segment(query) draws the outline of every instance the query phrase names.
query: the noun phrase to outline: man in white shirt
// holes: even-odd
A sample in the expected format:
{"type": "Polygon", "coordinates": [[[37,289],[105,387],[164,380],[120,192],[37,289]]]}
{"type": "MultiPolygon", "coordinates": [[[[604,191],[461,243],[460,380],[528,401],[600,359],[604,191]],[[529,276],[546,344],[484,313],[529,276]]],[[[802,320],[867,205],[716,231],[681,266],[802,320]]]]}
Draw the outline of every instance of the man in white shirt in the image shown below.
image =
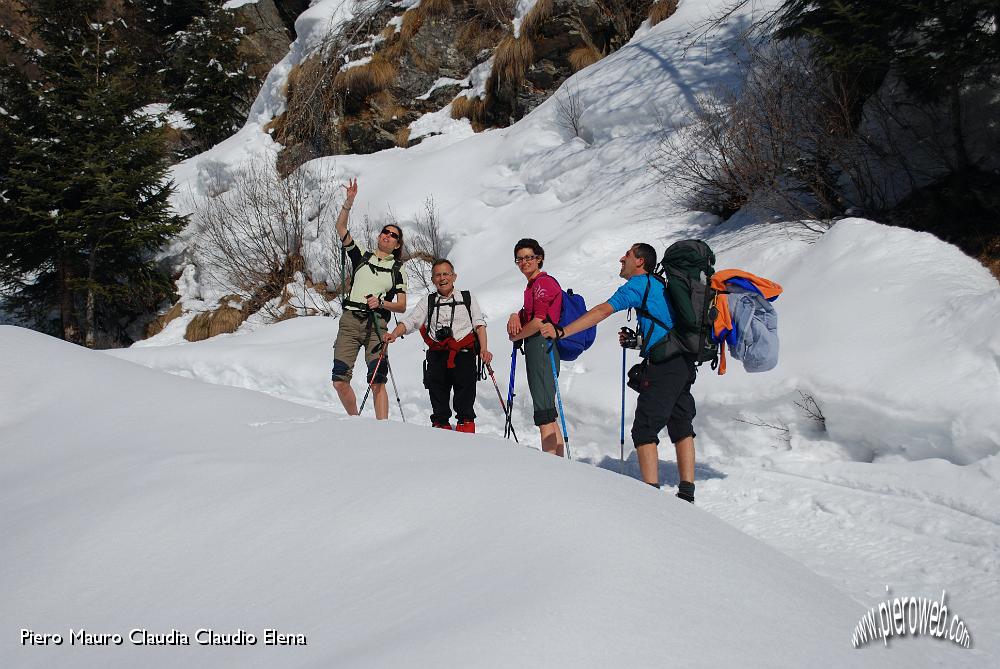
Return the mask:
{"type": "Polygon", "coordinates": [[[437,291],[418,301],[415,308],[390,332],[385,334],[384,341],[389,344],[402,335],[419,330],[428,346],[424,368],[424,385],[428,389],[432,406],[431,422],[434,427],[451,429],[450,420],[452,413],[449,403],[453,389],[457,431],[470,433],[475,432],[474,404],[479,373],[476,357],[480,357],[484,364],[489,364],[493,357],[487,346],[486,324],[477,301],[468,291],[455,292],[454,282],[457,277],[451,262],[445,259],[437,259],[432,266],[432,279],[437,291]]]}

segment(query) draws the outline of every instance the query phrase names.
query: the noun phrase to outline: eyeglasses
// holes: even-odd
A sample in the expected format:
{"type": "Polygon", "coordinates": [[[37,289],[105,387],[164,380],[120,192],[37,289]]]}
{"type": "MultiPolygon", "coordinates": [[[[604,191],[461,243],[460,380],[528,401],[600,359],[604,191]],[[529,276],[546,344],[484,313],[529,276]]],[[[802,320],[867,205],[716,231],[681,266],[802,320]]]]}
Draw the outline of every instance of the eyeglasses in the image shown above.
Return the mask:
{"type": "Polygon", "coordinates": [[[433,280],[434,279],[445,278],[453,276],[453,274],[449,272],[445,273],[436,273],[432,275],[433,280]]]}
{"type": "Polygon", "coordinates": [[[534,255],[526,255],[524,256],[516,256],[514,260],[515,264],[518,265],[534,260],[539,260],[544,256],[534,255]]]}
{"type": "Polygon", "coordinates": [[[380,234],[389,236],[396,240],[400,240],[400,234],[392,231],[386,228],[387,229],[382,229],[380,234]]]}

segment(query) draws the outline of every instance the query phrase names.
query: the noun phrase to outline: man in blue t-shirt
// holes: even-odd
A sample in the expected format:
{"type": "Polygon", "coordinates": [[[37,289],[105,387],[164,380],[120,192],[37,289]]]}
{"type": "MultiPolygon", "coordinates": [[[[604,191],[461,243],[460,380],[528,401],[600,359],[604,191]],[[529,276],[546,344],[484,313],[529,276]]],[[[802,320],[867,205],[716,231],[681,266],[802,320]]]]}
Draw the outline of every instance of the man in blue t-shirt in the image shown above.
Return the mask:
{"type": "Polygon", "coordinates": [[[658,434],[665,426],[676,450],[679,481],[677,497],[693,503],[694,495],[695,433],[691,424],[697,410],[690,391],[696,375],[696,368],[692,359],[685,355],[676,355],[656,364],[649,358],[649,352],[664,340],[673,323],[663,284],[649,273],[656,265],[656,250],[648,244],[638,243],[632,246],[620,260],[621,266],[620,276],[627,280],[607,302],[598,305],[564,328],[548,324],[542,325],[541,334],[550,339],[568,336],[597,324],[615,312],[633,308],[638,312],[638,334],[642,341],[640,355],[644,358],[642,374],[639,383],[639,394],[631,434],[637,453],[642,477],[645,482],[659,489],[658,456],[658,434]],[[645,313],[640,310],[645,298],[645,313]]]}

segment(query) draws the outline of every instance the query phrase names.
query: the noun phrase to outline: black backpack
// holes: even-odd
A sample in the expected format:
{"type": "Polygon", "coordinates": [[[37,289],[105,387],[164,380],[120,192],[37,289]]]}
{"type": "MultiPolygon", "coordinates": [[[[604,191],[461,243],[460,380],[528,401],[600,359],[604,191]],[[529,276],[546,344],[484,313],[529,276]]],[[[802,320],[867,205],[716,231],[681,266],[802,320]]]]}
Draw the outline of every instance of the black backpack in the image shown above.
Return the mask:
{"type": "MultiPolygon", "coordinates": [[[[432,317],[436,309],[440,308],[437,301],[438,292],[432,292],[427,296],[428,303],[426,329],[429,333],[432,317]]],[[[461,290],[462,299],[461,304],[463,303],[469,314],[470,322],[472,321],[471,306],[471,295],[469,290],[461,290]]]]}
{"type": "MultiPolygon", "coordinates": [[[[402,284],[402,271],[403,263],[396,258],[390,268],[383,267],[370,262],[370,260],[375,254],[371,251],[366,251],[361,257],[361,261],[353,268],[350,284],[353,286],[356,277],[363,267],[367,266],[374,272],[392,272],[393,288],[385,294],[384,299],[391,301],[398,292],[395,287],[402,284]]],[[[342,307],[351,307],[363,311],[368,311],[368,303],[352,301],[346,298],[350,289],[346,286],[342,286],[341,301],[342,307]]],[[[376,309],[375,312],[379,314],[387,322],[391,316],[390,311],[383,309],[376,309]]],[[[346,251],[342,246],[341,253],[342,271],[345,261],[346,251]]]]}
{"type": "MultiPolygon", "coordinates": [[[[661,362],[679,354],[689,356],[697,366],[711,361],[713,370],[718,363],[718,344],[712,339],[712,325],[716,315],[715,299],[716,291],[709,285],[714,271],[715,255],[704,241],[691,239],[676,242],[667,248],[653,275],[665,292],[675,326],[669,330],[668,336],[647,353],[652,362],[661,362]]],[[[663,323],[650,315],[645,309],[648,289],[638,313],[664,327],[663,323]]]]}

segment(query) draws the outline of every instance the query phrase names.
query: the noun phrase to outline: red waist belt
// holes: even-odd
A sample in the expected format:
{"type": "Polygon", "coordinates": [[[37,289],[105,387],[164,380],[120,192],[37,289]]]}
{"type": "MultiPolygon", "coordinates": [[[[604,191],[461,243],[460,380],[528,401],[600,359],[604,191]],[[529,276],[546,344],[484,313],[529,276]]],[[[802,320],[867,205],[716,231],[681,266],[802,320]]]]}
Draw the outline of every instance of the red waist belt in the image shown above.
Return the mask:
{"type": "Polygon", "coordinates": [[[452,336],[440,342],[431,339],[427,333],[426,326],[421,326],[420,333],[423,339],[431,351],[440,351],[447,350],[449,353],[447,360],[447,368],[454,368],[456,354],[463,350],[472,350],[476,341],[474,330],[460,340],[455,340],[452,336]]]}

